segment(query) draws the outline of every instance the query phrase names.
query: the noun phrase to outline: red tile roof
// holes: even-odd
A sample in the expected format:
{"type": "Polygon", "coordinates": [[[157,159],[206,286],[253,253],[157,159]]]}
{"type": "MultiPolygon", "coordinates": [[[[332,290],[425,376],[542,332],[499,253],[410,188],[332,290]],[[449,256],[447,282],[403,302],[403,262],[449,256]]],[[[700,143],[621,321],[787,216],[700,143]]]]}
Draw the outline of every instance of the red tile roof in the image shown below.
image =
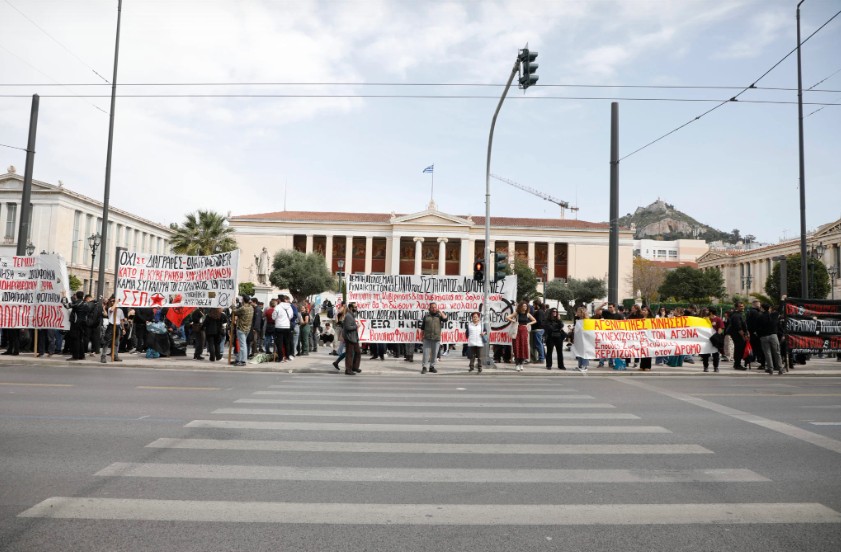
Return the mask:
{"type": "Polygon", "coordinates": [[[666,261],[650,260],[658,266],[668,269],[673,269],[681,267],[685,267],[698,268],[698,263],[690,261],[666,261]]]}
{"type": "MultiPolygon", "coordinates": [[[[379,213],[332,212],[291,211],[276,212],[230,216],[232,222],[239,221],[318,222],[389,223],[393,214],[379,213]]],[[[542,227],[576,229],[592,229],[609,230],[609,224],[567,219],[503,217],[491,217],[491,225],[495,227],[542,227]]],[[[484,216],[474,216],[470,219],[478,226],[484,225],[484,216]]],[[[399,218],[407,214],[397,214],[393,215],[399,218]]],[[[466,216],[456,215],[466,219],[466,216]]]]}

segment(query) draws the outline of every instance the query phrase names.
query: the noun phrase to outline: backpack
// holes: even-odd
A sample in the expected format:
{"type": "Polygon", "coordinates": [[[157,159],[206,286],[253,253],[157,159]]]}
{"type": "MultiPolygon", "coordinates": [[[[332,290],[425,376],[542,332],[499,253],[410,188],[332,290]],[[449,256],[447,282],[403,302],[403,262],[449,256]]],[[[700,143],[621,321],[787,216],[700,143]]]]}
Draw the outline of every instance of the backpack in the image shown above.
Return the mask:
{"type": "Polygon", "coordinates": [[[613,359],[613,370],[622,371],[626,370],[627,366],[625,360],[621,358],[617,358],[613,359]]]}
{"type": "Polygon", "coordinates": [[[85,320],[88,327],[96,327],[100,324],[102,320],[101,307],[99,302],[91,302],[85,317],[85,320]]]}

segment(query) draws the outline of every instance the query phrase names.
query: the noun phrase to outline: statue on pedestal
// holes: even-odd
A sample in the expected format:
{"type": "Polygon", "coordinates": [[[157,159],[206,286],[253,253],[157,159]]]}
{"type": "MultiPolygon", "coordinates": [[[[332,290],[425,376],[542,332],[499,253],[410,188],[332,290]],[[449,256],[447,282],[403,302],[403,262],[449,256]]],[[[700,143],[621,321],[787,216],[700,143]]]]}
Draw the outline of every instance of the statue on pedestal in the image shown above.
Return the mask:
{"type": "Polygon", "coordinates": [[[257,268],[257,275],[258,283],[264,285],[268,284],[267,279],[271,259],[266,247],[263,247],[259,256],[255,255],[255,260],[257,268]]]}

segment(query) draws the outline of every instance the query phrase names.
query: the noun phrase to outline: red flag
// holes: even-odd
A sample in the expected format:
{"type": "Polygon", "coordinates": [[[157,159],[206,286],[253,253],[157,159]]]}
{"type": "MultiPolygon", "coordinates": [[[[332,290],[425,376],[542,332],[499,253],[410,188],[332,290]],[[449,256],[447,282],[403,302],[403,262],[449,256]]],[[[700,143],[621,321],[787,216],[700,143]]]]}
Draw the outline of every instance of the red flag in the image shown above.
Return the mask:
{"type": "Polygon", "coordinates": [[[176,327],[180,327],[186,317],[190,315],[197,307],[170,307],[167,312],[166,316],[169,321],[176,327]]]}

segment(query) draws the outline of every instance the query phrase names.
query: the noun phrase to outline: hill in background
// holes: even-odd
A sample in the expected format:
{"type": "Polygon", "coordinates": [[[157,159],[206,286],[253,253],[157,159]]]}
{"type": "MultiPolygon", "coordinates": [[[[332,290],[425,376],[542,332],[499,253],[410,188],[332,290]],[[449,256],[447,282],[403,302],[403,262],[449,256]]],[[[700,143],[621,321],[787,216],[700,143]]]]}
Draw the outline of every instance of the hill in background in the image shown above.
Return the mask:
{"type": "Polygon", "coordinates": [[[734,244],[746,239],[751,242],[752,236],[741,236],[738,229],[726,232],[713,228],[700,222],[658,198],[655,202],[645,207],[638,207],[633,214],[629,213],[619,219],[619,226],[629,227],[635,225],[635,239],[646,239],[673,240],[680,239],[702,239],[709,243],[719,241],[734,244]]]}

